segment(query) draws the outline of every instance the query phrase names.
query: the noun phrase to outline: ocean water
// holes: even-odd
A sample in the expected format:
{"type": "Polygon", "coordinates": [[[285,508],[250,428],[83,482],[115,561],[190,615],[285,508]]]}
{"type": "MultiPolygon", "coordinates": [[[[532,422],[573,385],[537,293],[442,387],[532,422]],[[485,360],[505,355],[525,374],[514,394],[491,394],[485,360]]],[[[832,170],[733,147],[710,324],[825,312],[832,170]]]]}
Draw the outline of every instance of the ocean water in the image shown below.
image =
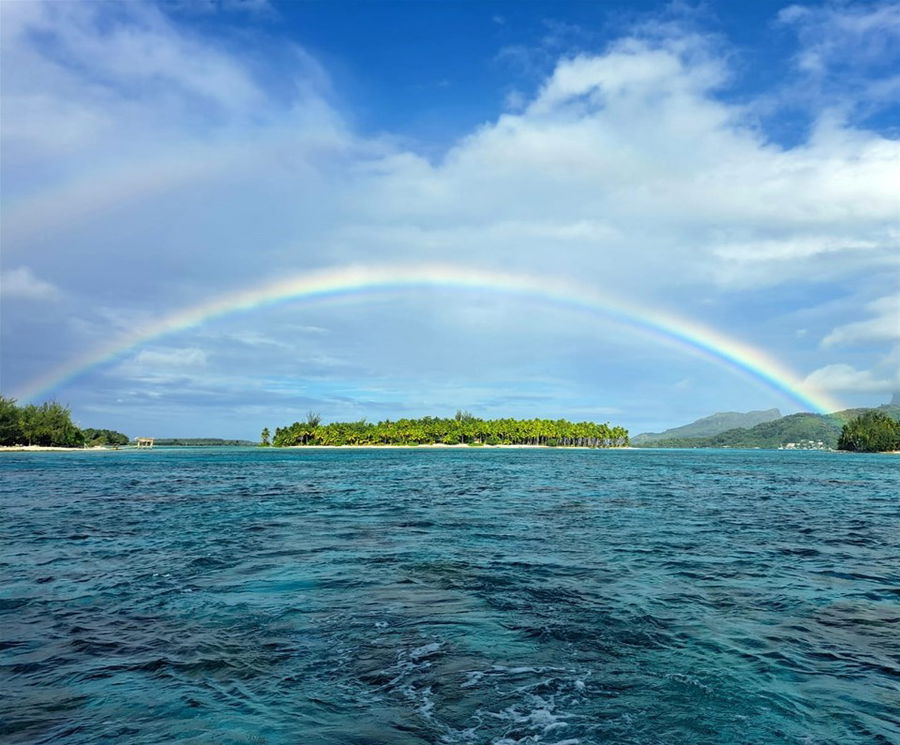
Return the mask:
{"type": "Polygon", "coordinates": [[[2,585],[0,589],[0,738],[6,743],[437,744],[857,744],[900,743],[900,460],[895,456],[763,451],[353,450],[156,449],[151,451],[0,454],[2,585]]]}

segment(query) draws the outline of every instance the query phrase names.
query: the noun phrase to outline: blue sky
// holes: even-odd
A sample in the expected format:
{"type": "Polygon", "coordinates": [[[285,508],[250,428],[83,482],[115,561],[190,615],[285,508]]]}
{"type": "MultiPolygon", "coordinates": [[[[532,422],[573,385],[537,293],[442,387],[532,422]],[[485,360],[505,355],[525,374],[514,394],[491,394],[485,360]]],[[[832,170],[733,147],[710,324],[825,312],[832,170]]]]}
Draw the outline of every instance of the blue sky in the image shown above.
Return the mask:
{"type": "Polygon", "coordinates": [[[326,420],[451,413],[461,407],[483,416],[544,416],[610,420],[636,432],[676,425],[715,411],[779,407],[787,414],[796,404],[759,380],[599,315],[580,314],[534,297],[452,287],[371,292],[316,302],[286,302],[220,317],[133,345],[100,364],[100,350],[171,313],[270,281],[354,265],[405,267],[429,263],[540,278],[622,296],[649,315],[680,317],[757,350],[792,371],[803,391],[851,406],[883,403],[898,386],[900,190],[900,3],[280,3],[257,0],[2,3],[2,297],[0,381],[4,395],[30,393],[36,382],[96,353],[98,362],[41,394],[68,403],[82,426],[113,427],[131,435],[248,437],[318,410],[326,420]]]}

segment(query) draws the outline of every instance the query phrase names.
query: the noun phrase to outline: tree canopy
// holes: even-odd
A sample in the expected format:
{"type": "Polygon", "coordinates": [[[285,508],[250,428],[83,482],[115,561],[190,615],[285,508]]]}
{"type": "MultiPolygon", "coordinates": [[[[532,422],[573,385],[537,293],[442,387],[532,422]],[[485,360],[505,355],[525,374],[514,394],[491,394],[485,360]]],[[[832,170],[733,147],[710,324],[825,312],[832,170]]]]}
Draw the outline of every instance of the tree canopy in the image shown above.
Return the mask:
{"type": "Polygon", "coordinates": [[[106,429],[81,429],[72,422],[70,408],[56,402],[48,402],[18,406],[15,399],[0,396],[0,445],[8,446],[17,445],[30,445],[60,447],[74,447],[108,445],[124,445],[128,443],[128,437],[122,433],[106,429]]]}
{"type": "Polygon", "coordinates": [[[355,422],[335,422],[322,425],[319,415],[310,414],[305,422],[295,422],[287,427],[276,428],[272,443],[276,447],[311,445],[423,445],[427,444],[510,445],[527,445],[605,447],[628,445],[628,433],[625,428],[590,422],[575,423],[562,419],[557,420],[539,419],[518,420],[509,418],[489,420],[481,419],[461,410],[452,418],[427,417],[416,419],[385,420],[376,424],[362,420],[355,422]]]}
{"type": "Polygon", "coordinates": [[[900,423],[892,418],[879,411],[872,410],[865,413],[847,423],[843,428],[838,443],[838,448],[842,450],[865,452],[882,452],[896,450],[900,450],[900,423]]]}
{"type": "Polygon", "coordinates": [[[15,400],[0,396],[0,444],[5,445],[23,444],[44,446],[79,447],[84,444],[84,434],[71,420],[70,409],[56,402],[46,402],[39,405],[31,404],[21,407],[17,406],[15,400]]]}
{"type": "Polygon", "coordinates": [[[130,442],[128,436],[120,432],[107,429],[84,428],[82,432],[84,436],[84,443],[86,447],[105,446],[117,446],[126,445],[130,442]]]}
{"type": "Polygon", "coordinates": [[[0,396],[0,445],[12,445],[20,443],[24,441],[21,428],[20,415],[19,409],[16,405],[15,399],[0,396]]]}

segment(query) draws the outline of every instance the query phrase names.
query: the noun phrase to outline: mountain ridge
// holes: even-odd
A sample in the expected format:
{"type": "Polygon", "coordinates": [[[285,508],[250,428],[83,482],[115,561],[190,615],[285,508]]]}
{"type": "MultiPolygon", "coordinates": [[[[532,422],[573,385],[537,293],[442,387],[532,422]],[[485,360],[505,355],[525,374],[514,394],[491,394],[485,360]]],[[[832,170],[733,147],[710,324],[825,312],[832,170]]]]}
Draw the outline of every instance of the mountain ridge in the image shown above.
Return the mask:
{"type": "Polygon", "coordinates": [[[688,424],[668,429],[660,433],[651,432],[638,434],[631,438],[631,444],[641,444],[647,442],[658,442],[672,439],[688,437],[706,437],[716,435],[731,429],[752,427],[762,423],[775,420],[783,416],[777,407],[772,409],[743,412],[717,412],[713,414],[696,420],[688,424]]]}
{"type": "Polygon", "coordinates": [[[900,407],[892,403],[874,407],[848,409],[826,415],[807,413],[792,414],[747,428],[739,427],[705,437],[671,437],[667,439],[632,441],[632,445],[639,447],[704,448],[708,447],[757,448],[774,449],[781,448],[836,449],[844,424],[868,411],[874,410],[882,412],[895,419],[900,420],[900,407]]]}

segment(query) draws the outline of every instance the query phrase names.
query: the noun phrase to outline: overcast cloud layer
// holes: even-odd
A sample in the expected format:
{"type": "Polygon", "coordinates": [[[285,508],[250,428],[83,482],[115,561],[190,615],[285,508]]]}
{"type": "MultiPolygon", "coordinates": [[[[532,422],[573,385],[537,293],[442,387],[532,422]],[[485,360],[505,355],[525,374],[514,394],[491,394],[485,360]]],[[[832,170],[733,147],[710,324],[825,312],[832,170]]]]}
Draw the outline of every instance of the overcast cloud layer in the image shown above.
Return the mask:
{"type": "MultiPolygon", "coordinates": [[[[257,28],[246,13],[234,21],[243,33],[214,34],[150,3],[18,2],[1,5],[3,58],[2,389],[6,395],[139,323],[220,294],[287,275],[350,264],[445,263],[566,279],[626,296],[645,308],[676,311],[762,349],[849,406],[882,404],[898,386],[900,319],[900,149],[895,104],[900,87],[900,4],[791,6],[769,19],[773,29],[794,39],[784,74],[762,91],[744,88],[740,48],[684,19],[649,16],[593,49],[561,50],[530,90],[498,91],[496,115],[457,139],[426,148],[404,133],[356,126],[351,101],[333,82],[329,69],[277,23],[278,8],[258,7],[270,20],[257,28]],[[788,118],[805,123],[800,141],[784,143],[771,134],[788,118]]],[[[327,419],[451,413],[460,406],[482,415],[555,416],[609,420],[639,431],[682,423],[715,411],[792,406],[780,394],[670,345],[658,344],[603,319],[491,293],[433,289],[276,306],[225,318],[150,342],[47,393],[69,403],[81,425],[119,428],[129,434],[249,436],[317,410],[327,419]]]]}

